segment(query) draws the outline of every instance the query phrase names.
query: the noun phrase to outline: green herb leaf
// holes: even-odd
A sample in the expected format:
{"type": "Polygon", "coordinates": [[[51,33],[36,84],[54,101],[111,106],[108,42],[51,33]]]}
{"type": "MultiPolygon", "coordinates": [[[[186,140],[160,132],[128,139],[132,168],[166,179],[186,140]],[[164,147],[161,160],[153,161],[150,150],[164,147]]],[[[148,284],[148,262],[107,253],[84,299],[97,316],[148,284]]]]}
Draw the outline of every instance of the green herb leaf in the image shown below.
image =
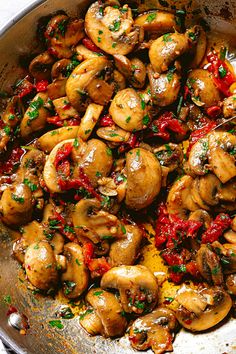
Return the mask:
{"type": "Polygon", "coordinates": [[[98,296],[99,296],[104,292],[102,291],[95,291],[93,294],[93,295],[98,296]]]}
{"type": "Polygon", "coordinates": [[[221,78],[224,78],[226,76],[227,72],[227,70],[221,65],[218,69],[219,74],[221,78]]]}
{"type": "Polygon", "coordinates": [[[80,266],[81,264],[77,258],[76,257],[76,261],[75,259],[77,265],[80,266]]]}
{"type": "Polygon", "coordinates": [[[146,104],[144,100],[141,100],[141,109],[144,110],[146,106],[146,104]]]}
{"type": "Polygon", "coordinates": [[[175,273],[187,272],[186,271],[186,266],[183,264],[179,265],[175,265],[171,266],[171,270],[175,273]]]}
{"type": "Polygon", "coordinates": [[[29,187],[32,192],[37,190],[37,185],[33,183],[28,179],[26,179],[28,178],[24,179],[23,183],[29,187]]]}
{"type": "Polygon", "coordinates": [[[108,156],[112,156],[112,150],[110,148],[106,148],[106,152],[108,156]]]}
{"type": "Polygon", "coordinates": [[[112,44],[112,48],[115,48],[117,44],[118,43],[114,42],[112,44]]]}
{"type": "Polygon", "coordinates": [[[220,270],[220,266],[216,266],[212,269],[211,273],[214,275],[217,275],[218,274],[220,270]]]}
{"type": "Polygon", "coordinates": [[[165,43],[173,41],[172,40],[171,36],[170,38],[171,34],[171,33],[168,33],[163,35],[163,40],[165,43]]]}
{"type": "Polygon", "coordinates": [[[3,297],[3,301],[7,304],[11,304],[11,296],[9,295],[7,295],[3,297]]]}
{"type": "Polygon", "coordinates": [[[64,287],[65,285],[64,293],[67,295],[71,293],[76,285],[76,283],[71,281],[64,281],[64,287]]]}
{"type": "Polygon", "coordinates": [[[51,320],[53,321],[49,321],[49,325],[54,328],[55,327],[59,329],[63,329],[64,327],[62,323],[61,324],[61,320],[51,320]]]}
{"type": "Polygon", "coordinates": [[[78,138],[75,138],[74,140],[73,147],[78,148],[79,147],[79,143],[78,138]]]}
{"type": "Polygon", "coordinates": [[[101,37],[97,37],[98,44],[99,43],[101,42],[101,37]]]}
{"type": "Polygon", "coordinates": [[[129,123],[131,119],[131,116],[128,116],[126,119],[126,123],[129,123]]]}
{"type": "Polygon", "coordinates": [[[3,129],[7,136],[8,135],[9,137],[11,130],[11,128],[10,127],[6,125],[6,126],[3,127],[3,129]]]}
{"type": "Polygon", "coordinates": [[[58,313],[60,317],[62,317],[64,319],[70,319],[74,318],[74,313],[73,315],[72,311],[70,307],[63,307],[65,308],[61,308],[58,313]]]}
{"type": "Polygon", "coordinates": [[[25,200],[24,199],[23,197],[19,197],[15,194],[11,193],[13,194],[11,195],[13,200],[16,200],[14,201],[21,203],[19,204],[23,204],[25,200]]]}
{"type": "Polygon", "coordinates": [[[221,60],[225,60],[227,51],[227,48],[225,47],[221,47],[220,52],[220,58],[221,60]]]}
{"type": "Polygon", "coordinates": [[[124,225],[122,223],[121,225],[121,229],[124,235],[125,233],[126,235],[126,229],[124,225]]]}
{"type": "Polygon", "coordinates": [[[118,19],[119,20],[114,20],[113,23],[113,25],[109,26],[109,30],[115,32],[119,31],[121,25],[121,21],[118,19]]]}
{"type": "Polygon", "coordinates": [[[188,36],[192,41],[196,41],[197,38],[195,33],[194,32],[190,32],[189,31],[188,36]]]}
{"type": "Polygon", "coordinates": [[[87,309],[85,312],[80,315],[79,319],[82,320],[84,319],[87,314],[89,314],[93,313],[93,309],[87,309]]]}
{"type": "Polygon", "coordinates": [[[172,72],[168,72],[167,75],[167,79],[169,83],[172,81],[173,77],[173,73],[172,72]]]}
{"type": "Polygon", "coordinates": [[[150,120],[148,115],[145,115],[142,120],[143,125],[146,126],[149,124],[150,120]]]}
{"type": "Polygon", "coordinates": [[[97,171],[96,172],[96,177],[101,177],[102,176],[101,172],[97,171]]]}
{"type": "Polygon", "coordinates": [[[156,13],[153,13],[149,14],[146,18],[145,22],[146,22],[150,23],[156,19],[156,13]]]}

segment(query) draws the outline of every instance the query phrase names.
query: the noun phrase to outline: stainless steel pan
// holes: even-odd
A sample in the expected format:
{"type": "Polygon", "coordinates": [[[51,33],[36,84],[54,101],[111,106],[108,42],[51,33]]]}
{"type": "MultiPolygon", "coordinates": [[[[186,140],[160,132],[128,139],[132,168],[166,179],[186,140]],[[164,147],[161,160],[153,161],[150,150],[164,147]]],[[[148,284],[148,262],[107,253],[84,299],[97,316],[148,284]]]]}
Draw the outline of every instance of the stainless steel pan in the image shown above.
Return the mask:
{"type": "MultiPolygon", "coordinates": [[[[125,338],[115,341],[108,340],[98,337],[94,338],[90,337],[80,328],[78,318],[63,321],[64,329],[59,329],[49,327],[49,321],[55,318],[55,313],[61,305],[60,301],[49,297],[34,296],[18,278],[18,266],[11,256],[12,241],[7,230],[0,226],[0,265],[1,269],[0,278],[0,338],[18,353],[52,354],[57,353],[65,353],[70,354],[74,353],[83,354],[95,353],[102,354],[108,352],[112,354],[129,354],[134,352],[125,338]],[[25,337],[8,324],[8,318],[6,314],[8,307],[2,299],[5,295],[10,295],[14,306],[29,319],[30,328],[25,337]]],[[[81,15],[86,11],[89,1],[85,0],[39,0],[24,11],[17,15],[13,21],[0,30],[0,90],[8,89],[17,77],[21,76],[21,70],[18,64],[18,58],[22,55],[36,49],[37,43],[35,39],[36,25],[39,18],[57,10],[62,9],[72,15],[81,15]]],[[[208,333],[194,335],[183,330],[178,334],[174,344],[174,354],[219,354],[226,353],[231,354],[236,353],[236,320],[226,320],[222,326],[208,333]]],[[[178,9],[183,5],[192,10],[196,10],[197,16],[201,16],[216,30],[227,33],[227,36],[231,35],[236,36],[236,0],[227,1],[215,0],[206,2],[201,0],[195,2],[186,1],[172,1],[170,5],[176,5],[178,9]]],[[[164,1],[149,0],[149,8],[160,7],[160,3],[167,5],[164,1]]]]}

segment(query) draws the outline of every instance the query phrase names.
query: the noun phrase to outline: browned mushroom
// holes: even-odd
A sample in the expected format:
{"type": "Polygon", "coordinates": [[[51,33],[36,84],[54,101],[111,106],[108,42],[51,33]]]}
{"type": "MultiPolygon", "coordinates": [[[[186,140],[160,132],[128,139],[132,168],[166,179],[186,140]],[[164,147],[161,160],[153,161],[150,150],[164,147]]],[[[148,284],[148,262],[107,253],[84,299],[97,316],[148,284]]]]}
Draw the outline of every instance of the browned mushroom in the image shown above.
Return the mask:
{"type": "Polygon", "coordinates": [[[123,310],[117,298],[114,294],[108,292],[100,288],[92,288],[85,297],[87,301],[92,308],[89,308],[85,313],[81,315],[80,319],[80,323],[87,332],[92,335],[100,334],[106,337],[112,337],[121,336],[124,334],[127,324],[126,318],[122,315],[123,310]]]}
{"type": "Polygon", "coordinates": [[[103,275],[101,282],[101,287],[104,289],[115,289],[119,290],[121,303],[124,310],[129,313],[135,313],[142,314],[145,310],[145,313],[152,311],[156,304],[158,299],[158,284],[156,279],[152,272],[146,267],[141,265],[136,265],[134,266],[123,266],[115,267],[111,269],[103,275]]]}
{"type": "Polygon", "coordinates": [[[176,316],[181,325],[187,329],[193,332],[198,332],[206,330],[216,325],[226,317],[230,310],[232,305],[232,301],[230,296],[222,289],[217,287],[207,288],[200,291],[192,290],[191,288],[187,288],[183,287],[185,288],[180,289],[179,294],[177,294],[176,299],[180,305],[176,312],[176,316]]]}
{"type": "Polygon", "coordinates": [[[161,354],[173,350],[172,343],[172,332],[176,330],[177,326],[177,321],[174,312],[164,307],[159,307],[149,314],[135,320],[130,328],[129,337],[132,347],[138,350],[145,350],[151,347],[155,354],[161,354]]]}
{"type": "Polygon", "coordinates": [[[223,276],[222,269],[220,264],[220,260],[217,254],[207,245],[201,245],[201,246],[197,253],[196,258],[198,269],[203,277],[205,279],[209,282],[207,283],[212,283],[215,285],[221,285],[223,282],[223,276]]]}

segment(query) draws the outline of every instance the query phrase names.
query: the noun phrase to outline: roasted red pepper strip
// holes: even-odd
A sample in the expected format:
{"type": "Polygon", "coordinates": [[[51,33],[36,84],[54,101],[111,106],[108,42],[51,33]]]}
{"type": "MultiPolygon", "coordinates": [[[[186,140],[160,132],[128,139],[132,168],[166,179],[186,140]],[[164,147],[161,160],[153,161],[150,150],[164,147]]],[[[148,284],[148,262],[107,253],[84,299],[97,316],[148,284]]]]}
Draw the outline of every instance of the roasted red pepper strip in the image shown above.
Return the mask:
{"type": "Polygon", "coordinates": [[[102,53],[101,49],[96,46],[92,41],[92,40],[86,37],[82,39],[82,42],[85,47],[90,50],[97,53],[101,53],[102,55],[102,53]]]}
{"type": "Polygon", "coordinates": [[[8,158],[8,160],[3,162],[1,160],[0,165],[0,171],[1,175],[7,174],[11,174],[14,172],[15,168],[17,168],[20,162],[20,160],[25,151],[21,148],[19,147],[14,149],[13,149],[11,153],[8,158]]]}
{"type": "Polygon", "coordinates": [[[71,143],[65,143],[58,149],[54,162],[54,164],[57,170],[59,163],[68,158],[71,153],[73,146],[73,144],[71,143]]]}
{"type": "Polygon", "coordinates": [[[89,262],[88,267],[90,271],[96,273],[97,276],[101,276],[107,272],[107,271],[111,269],[111,267],[106,260],[105,257],[103,257],[99,258],[93,259],[89,262]]]}
{"type": "Polygon", "coordinates": [[[186,132],[180,121],[176,118],[174,116],[172,112],[164,112],[158,119],[153,121],[151,125],[151,130],[152,130],[148,135],[148,137],[152,137],[156,136],[161,138],[167,142],[170,138],[170,131],[181,134],[186,134],[186,132]]]}
{"type": "Polygon", "coordinates": [[[49,117],[47,118],[47,122],[50,124],[56,125],[58,127],[62,127],[64,125],[64,121],[59,118],[61,117],[57,116],[52,116],[54,117],[49,117]]]}
{"type": "Polygon", "coordinates": [[[230,226],[232,221],[228,214],[224,214],[223,213],[218,215],[217,216],[211,223],[209,228],[203,233],[202,238],[202,243],[211,243],[218,240],[223,234],[225,230],[227,230],[230,226]]]}
{"type": "Polygon", "coordinates": [[[205,122],[201,128],[197,129],[190,134],[189,141],[189,145],[187,153],[187,157],[193,146],[197,141],[205,136],[206,136],[206,134],[213,130],[216,126],[217,125],[215,121],[207,120],[205,118],[205,122]]]}
{"type": "Polygon", "coordinates": [[[212,106],[206,109],[207,115],[214,119],[218,117],[219,116],[221,112],[221,108],[218,106],[212,106]]]}
{"type": "Polygon", "coordinates": [[[220,59],[218,55],[215,51],[208,53],[207,58],[207,59],[210,64],[207,68],[209,72],[211,72],[214,76],[214,82],[223,95],[227,97],[231,95],[229,89],[229,88],[233,82],[234,83],[236,79],[234,73],[231,72],[225,61],[220,59]]]}

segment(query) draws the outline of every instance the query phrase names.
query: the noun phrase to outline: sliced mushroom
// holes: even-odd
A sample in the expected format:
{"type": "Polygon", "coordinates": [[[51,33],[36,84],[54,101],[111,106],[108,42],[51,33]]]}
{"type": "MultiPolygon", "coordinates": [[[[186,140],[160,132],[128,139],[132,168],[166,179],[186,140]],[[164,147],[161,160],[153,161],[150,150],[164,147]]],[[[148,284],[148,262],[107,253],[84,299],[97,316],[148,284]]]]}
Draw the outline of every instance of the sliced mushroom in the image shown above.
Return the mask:
{"type": "Polygon", "coordinates": [[[231,224],[232,230],[236,232],[236,216],[235,216],[232,221],[232,226],[231,224]]]}
{"type": "Polygon", "coordinates": [[[224,118],[230,118],[234,116],[235,116],[236,112],[236,96],[235,94],[231,96],[226,98],[223,102],[223,112],[224,118]]]}
{"type": "Polygon", "coordinates": [[[231,274],[226,277],[226,286],[229,293],[233,295],[236,295],[236,272],[235,274],[231,274]]]}
{"type": "Polygon", "coordinates": [[[223,234],[225,235],[223,235],[227,242],[234,244],[236,244],[236,232],[230,229],[230,230],[227,231],[223,234]]]}
{"type": "Polygon", "coordinates": [[[221,258],[222,267],[224,274],[228,274],[235,273],[236,271],[236,244],[229,243],[221,244],[217,241],[216,241],[212,243],[212,246],[217,253],[218,253],[220,258],[221,258]]]}
{"type": "Polygon", "coordinates": [[[218,105],[220,100],[220,94],[218,89],[215,85],[214,83],[212,74],[207,70],[203,69],[193,69],[188,76],[188,86],[191,86],[192,100],[194,100],[194,103],[198,105],[204,105],[205,108],[210,107],[216,105],[218,105]]]}
{"type": "Polygon", "coordinates": [[[148,65],[147,70],[150,86],[152,99],[153,103],[161,107],[167,106],[175,102],[178,96],[179,91],[181,86],[181,75],[177,72],[172,73],[172,72],[161,74],[156,73],[153,69],[151,65],[148,65]]]}
{"type": "MultiPolygon", "coordinates": [[[[100,178],[108,176],[111,170],[113,161],[112,156],[108,153],[108,149],[107,145],[103,142],[97,139],[92,139],[88,141],[88,142],[83,153],[83,155],[78,163],[79,168],[82,167],[84,172],[88,177],[93,186],[97,186],[97,183],[100,178]]],[[[74,175],[76,176],[76,169],[75,167],[74,175]]]]}
{"type": "Polygon", "coordinates": [[[180,146],[176,144],[170,143],[161,146],[157,148],[154,148],[153,152],[159,161],[161,166],[163,166],[168,167],[169,171],[170,172],[171,172],[178,168],[181,164],[183,160],[183,152],[180,146]]]}
{"type": "Polygon", "coordinates": [[[202,222],[206,230],[207,229],[208,229],[212,220],[211,216],[210,215],[206,210],[199,209],[190,213],[189,220],[193,220],[197,221],[202,222]]]}
{"type": "Polygon", "coordinates": [[[84,258],[81,246],[75,243],[71,242],[64,245],[64,253],[63,253],[66,258],[66,271],[63,273],[61,278],[63,286],[63,292],[66,297],[71,299],[79,297],[87,288],[89,279],[89,273],[87,268],[84,262],[84,258]]]}
{"type": "Polygon", "coordinates": [[[157,10],[152,10],[141,14],[137,16],[134,23],[138,26],[142,27],[145,31],[150,32],[155,32],[155,34],[160,35],[166,33],[174,32],[180,30],[179,25],[177,24],[175,15],[171,13],[163,11],[157,10]]]}
{"type": "Polygon", "coordinates": [[[79,126],[71,126],[69,127],[62,127],[48,132],[39,137],[37,141],[37,146],[46,153],[47,153],[51,152],[54,147],[58,144],[65,140],[73,139],[77,138],[79,126]]]}
{"type": "Polygon", "coordinates": [[[22,103],[20,98],[17,96],[13,96],[8,102],[8,103],[5,110],[1,116],[2,121],[7,125],[10,127],[14,127],[18,124],[20,119],[23,117],[24,113],[24,107],[22,103]]]}
{"type": "Polygon", "coordinates": [[[30,221],[32,214],[32,194],[28,186],[22,183],[18,183],[20,184],[15,184],[10,187],[6,188],[3,193],[0,201],[0,205],[2,216],[2,221],[6,224],[12,227],[19,226],[25,224],[30,221]]]}
{"type": "Polygon", "coordinates": [[[46,51],[36,56],[31,62],[29,66],[29,71],[32,76],[38,81],[45,80],[50,80],[51,76],[51,70],[53,63],[54,65],[55,59],[46,51]]]}
{"type": "Polygon", "coordinates": [[[126,157],[127,185],[127,189],[126,194],[125,203],[128,207],[132,209],[139,210],[146,207],[152,203],[154,199],[159,193],[161,188],[161,184],[162,176],[161,167],[159,162],[156,158],[154,154],[142,148],[137,148],[129,151],[126,157]]]}
{"type": "Polygon", "coordinates": [[[207,245],[201,245],[201,246],[197,253],[196,257],[197,265],[198,269],[202,276],[202,277],[208,281],[208,283],[212,283],[215,285],[221,285],[223,282],[223,276],[222,269],[220,264],[220,260],[216,253],[207,245]]]}
{"type": "Polygon", "coordinates": [[[81,61],[87,60],[88,59],[97,58],[97,57],[102,55],[102,53],[98,53],[91,50],[86,47],[82,44],[79,44],[75,49],[77,54],[77,58],[81,61]]]}
{"type": "Polygon", "coordinates": [[[222,183],[226,183],[231,179],[236,176],[236,171],[235,158],[234,154],[236,154],[236,136],[230,133],[226,132],[212,132],[209,136],[208,141],[209,139],[209,153],[208,151],[209,160],[212,170],[222,183]]]}
{"type": "Polygon", "coordinates": [[[66,84],[66,94],[73,107],[78,110],[78,112],[85,111],[89,101],[88,98],[89,98],[95,103],[102,105],[106,105],[110,100],[113,94],[114,85],[107,82],[107,75],[110,80],[110,75],[112,68],[112,64],[107,58],[103,57],[98,57],[96,58],[88,59],[84,61],[75,68],[69,77],[66,84]]]}
{"type": "Polygon", "coordinates": [[[92,133],[95,126],[98,120],[103,109],[103,106],[96,104],[93,103],[89,104],[83,117],[82,117],[78,131],[78,137],[81,137],[84,141],[88,140],[88,139],[92,133]]]}
{"type": "Polygon", "coordinates": [[[46,124],[47,120],[47,119],[50,115],[49,111],[44,107],[48,99],[48,97],[46,93],[40,92],[34,97],[25,113],[20,125],[20,129],[21,135],[24,139],[30,136],[31,134],[44,128],[46,124]]]}
{"type": "Polygon", "coordinates": [[[218,189],[218,195],[219,199],[225,202],[232,202],[232,203],[236,201],[236,181],[235,179],[231,179],[230,181],[224,184],[221,184],[218,189]]]}
{"type": "Polygon", "coordinates": [[[127,322],[124,316],[122,316],[122,308],[118,300],[115,295],[99,288],[92,288],[86,296],[87,303],[93,308],[83,314],[81,320],[80,318],[80,323],[87,332],[92,335],[100,334],[106,337],[114,337],[123,335],[127,326],[127,322]],[[91,316],[94,319],[91,322],[91,316]]]}
{"type": "Polygon", "coordinates": [[[218,204],[219,200],[218,195],[218,191],[220,187],[220,182],[218,178],[213,174],[209,173],[209,174],[200,177],[199,180],[199,185],[198,185],[200,197],[202,198],[203,202],[210,206],[214,206],[218,204]]]}
{"type": "Polygon", "coordinates": [[[148,114],[147,108],[145,102],[135,90],[131,88],[126,88],[126,89],[119,91],[115,96],[112,101],[109,109],[109,113],[110,113],[114,122],[120,127],[125,130],[131,132],[134,130],[141,130],[148,124],[150,120],[148,114]]]}
{"type": "Polygon", "coordinates": [[[60,193],[62,192],[60,187],[58,183],[57,173],[55,164],[55,160],[58,152],[65,144],[69,143],[73,145],[75,139],[67,139],[69,140],[64,140],[56,145],[52,150],[49,155],[44,166],[43,174],[43,178],[46,185],[50,192],[55,193],[60,193]]]}
{"type": "Polygon", "coordinates": [[[110,262],[111,266],[114,267],[122,265],[133,265],[135,261],[140,250],[141,243],[142,239],[142,233],[139,227],[131,225],[126,225],[126,234],[120,239],[114,241],[111,245],[109,254],[110,262]]]}
{"type": "Polygon", "coordinates": [[[52,67],[51,72],[51,76],[53,80],[57,79],[58,80],[67,79],[68,77],[68,66],[69,68],[72,62],[70,59],[62,59],[60,60],[55,62],[52,67]]]}
{"type": "Polygon", "coordinates": [[[58,58],[70,58],[73,53],[71,47],[76,45],[84,36],[84,32],[83,27],[84,21],[81,19],[72,19],[67,16],[68,15],[61,14],[53,16],[47,25],[46,32],[45,30],[45,35],[47,42],[49,52],[58,58]]]}
{"type": "Polygon", "coordinates": [[[65,96],[66,97],[61,97],[54,100],[53,99],[53,104],[56,112],[61,120],[72,118],[78,119],[79,117],[79,115],[77,111],[70,103],[67,97],[65,96]]]}
{"type": "Polygon", "coordinates": [[[41,241],[37,242],[31,244],[27,249],[25,255],[25,266],[26,274],[30,282],[37,288],[44,290],[48,290],[55,287],[58,281],[58,276],[57,265],[54,253],[52,248],[47,241],[41,241]]]}
{"type": "Polygon", "coordinates": [[[195,44],[197,38],[197,34],[198,30],[196,26],[189,30],[183,34],[177,32],[173,33],[167,33],[152,42],[149,51],[149,55],[150,61],[155,72],[160,73],[167,71],[170,65],[180,56],[190,49],[193,44],[195,44]]]}
{"type": "Polygon", "coordinates": [[[209,149],[208,137],[204,137],[204,138],[198,140],[192,147],[190,152],[188,161],[189,167],[192,173],[198,175],[205,175],[208,171],[209,165],[207,165],[208,159],[208,147],[209,149]]]}
{"type": "Polygon", "coordinates": [[[168,213],[178,215],[180,218],[185,219],[187,218],[187,213],[190,211],[194,211],[200,208],[199,207],[194,201],[191,192],[194,179],[190,176],[183,176],[173,184],[168,194],[167,201],[167,207],[168,213]]]}
{"type": "Polygon", "coordinates": [[[130,328],[129,337],[132,347],[138,350],[145,350],[151,347],[155,354],[161,354],[173,350],[172,343],[172,333],[177,327],[177,321],[174,312],[164,307],[159,307],[149,314],[135,320],[130,328]]]}
{"type": "MultiPolygon", "coordinates": [[[[212,287],[214,288],[204,289],[198,292],[192,289],[190,296],[191,296],[192,306],[190,305],[189,310],[185,308],[185,301],[182,306],[182,302],[178,300],[178,294],[175,299],[180,302],[180,306],[176,312],[176,316],[181,325],[187,329],[193,332],[198,332],[206,330],[214,326],[220,322],[226,317],[230,310],[232,305],[232,301],[230,296],[222,289],[217,287],[212,287]],[[200,312],[194,314],[195,304],[198,300],[199,303],[199,295],[200,297],[200,302],[202,302],[204,306],[207,305],[204,310],[200,312]]],[[[181,290],[187,295],[188,290],[181,290]]],[[[183,295],[181,299],[186,299],[183,295]]]]}
{"type": "Polygon", "coordinates": [[[117,196],[118,192],[117,191],[117,186],[113,178],[109,177],[103,177],[99,179],[98,182],[99,187],[98,188],[100,193],[107,196],[117,196]]]}
{"type": "Polygon", "coordinates": [[[115,64],[120,73],[121,73],[129,80],[133,87],[137,88],[141,88],[144,86],[146,77],[146,68],[142,61],[138,58],[133,58],[129,60],[128,58],[123,55],[119,54],[114,54],[115,64]]]}
{"type": "Polygon", "coordinates": [[[48,96],[51,100],[54,100],[58,98],[62,97],[66,95],[66,85],[67,79],[57,79],[59,80],[55,80],[47,86],[47,90],[48,96]]]}
{"type": "Polygon", "coordinates": [[[139,26],[134,26],[134,22],[132,18],[132,12],[128,5],[124,5],[123,8],[115,8],[112,6],[108,6],[97,1],[90,6],[85,17],[85,30],[88,35],[96,45],[107,53],[113,55],[118,53],[124,55],[125,55],[131,52],[138,41],[139,37],[139,26]]]}
{"type": "Polygon", "coordinates": [[[198,37],[196,46],[194,46],[191,52],[192,59],[191,60],[189,64],[190,67],[192,68],[196,68],[200,65],[204,58],[207,46],[207,39],[205,30],[200,26],[197,26],[198,30],[198,37]]]}
{"type": "Polygon", "coordinates": [[[96,132],[99,137],[108,141],[115,142],[113,143],[118,143],[127,142],[129,139],[131,134],[130,133],[114,125],[115,126],[107,127],[103,127],[99,128],[96,132]]]}
{"type": "Polygon", "coordinates": [[[195,178],[192,185],[191,194],[194,201],[196,203],[200,206],[198,207],[204,210],[210,210],[210,208],[202,198],[200,194],[199,187],[199,180],[201,180],[197,177],[198,178],[195,178]]]}
{"type": "Polygon", "coordinates": [[[151,271],[147,267],[140,265],[134,266],[123,266],[115,267],[111,269],[103,275],[101,282],[101,287],[104,289],[115,289],[119,290],[121,303],[124,310],[129,313],[144,313],[151,312],[156,305],[158,298],[158,284],[156,279],[151,271]]]}
{"type": "Polygon", "coordinates": [[[94,199],[82,199],[76,204],[72,213],[72,218],[74,226],[75,226],[77,235],[80,236],[89,238],[93,243],[99,243],[103,239],[109,236],[116,237],[121,237],[123,234],[121,224],[117,217],[105,211],[101,210],[100,202],[94,199]]]}

